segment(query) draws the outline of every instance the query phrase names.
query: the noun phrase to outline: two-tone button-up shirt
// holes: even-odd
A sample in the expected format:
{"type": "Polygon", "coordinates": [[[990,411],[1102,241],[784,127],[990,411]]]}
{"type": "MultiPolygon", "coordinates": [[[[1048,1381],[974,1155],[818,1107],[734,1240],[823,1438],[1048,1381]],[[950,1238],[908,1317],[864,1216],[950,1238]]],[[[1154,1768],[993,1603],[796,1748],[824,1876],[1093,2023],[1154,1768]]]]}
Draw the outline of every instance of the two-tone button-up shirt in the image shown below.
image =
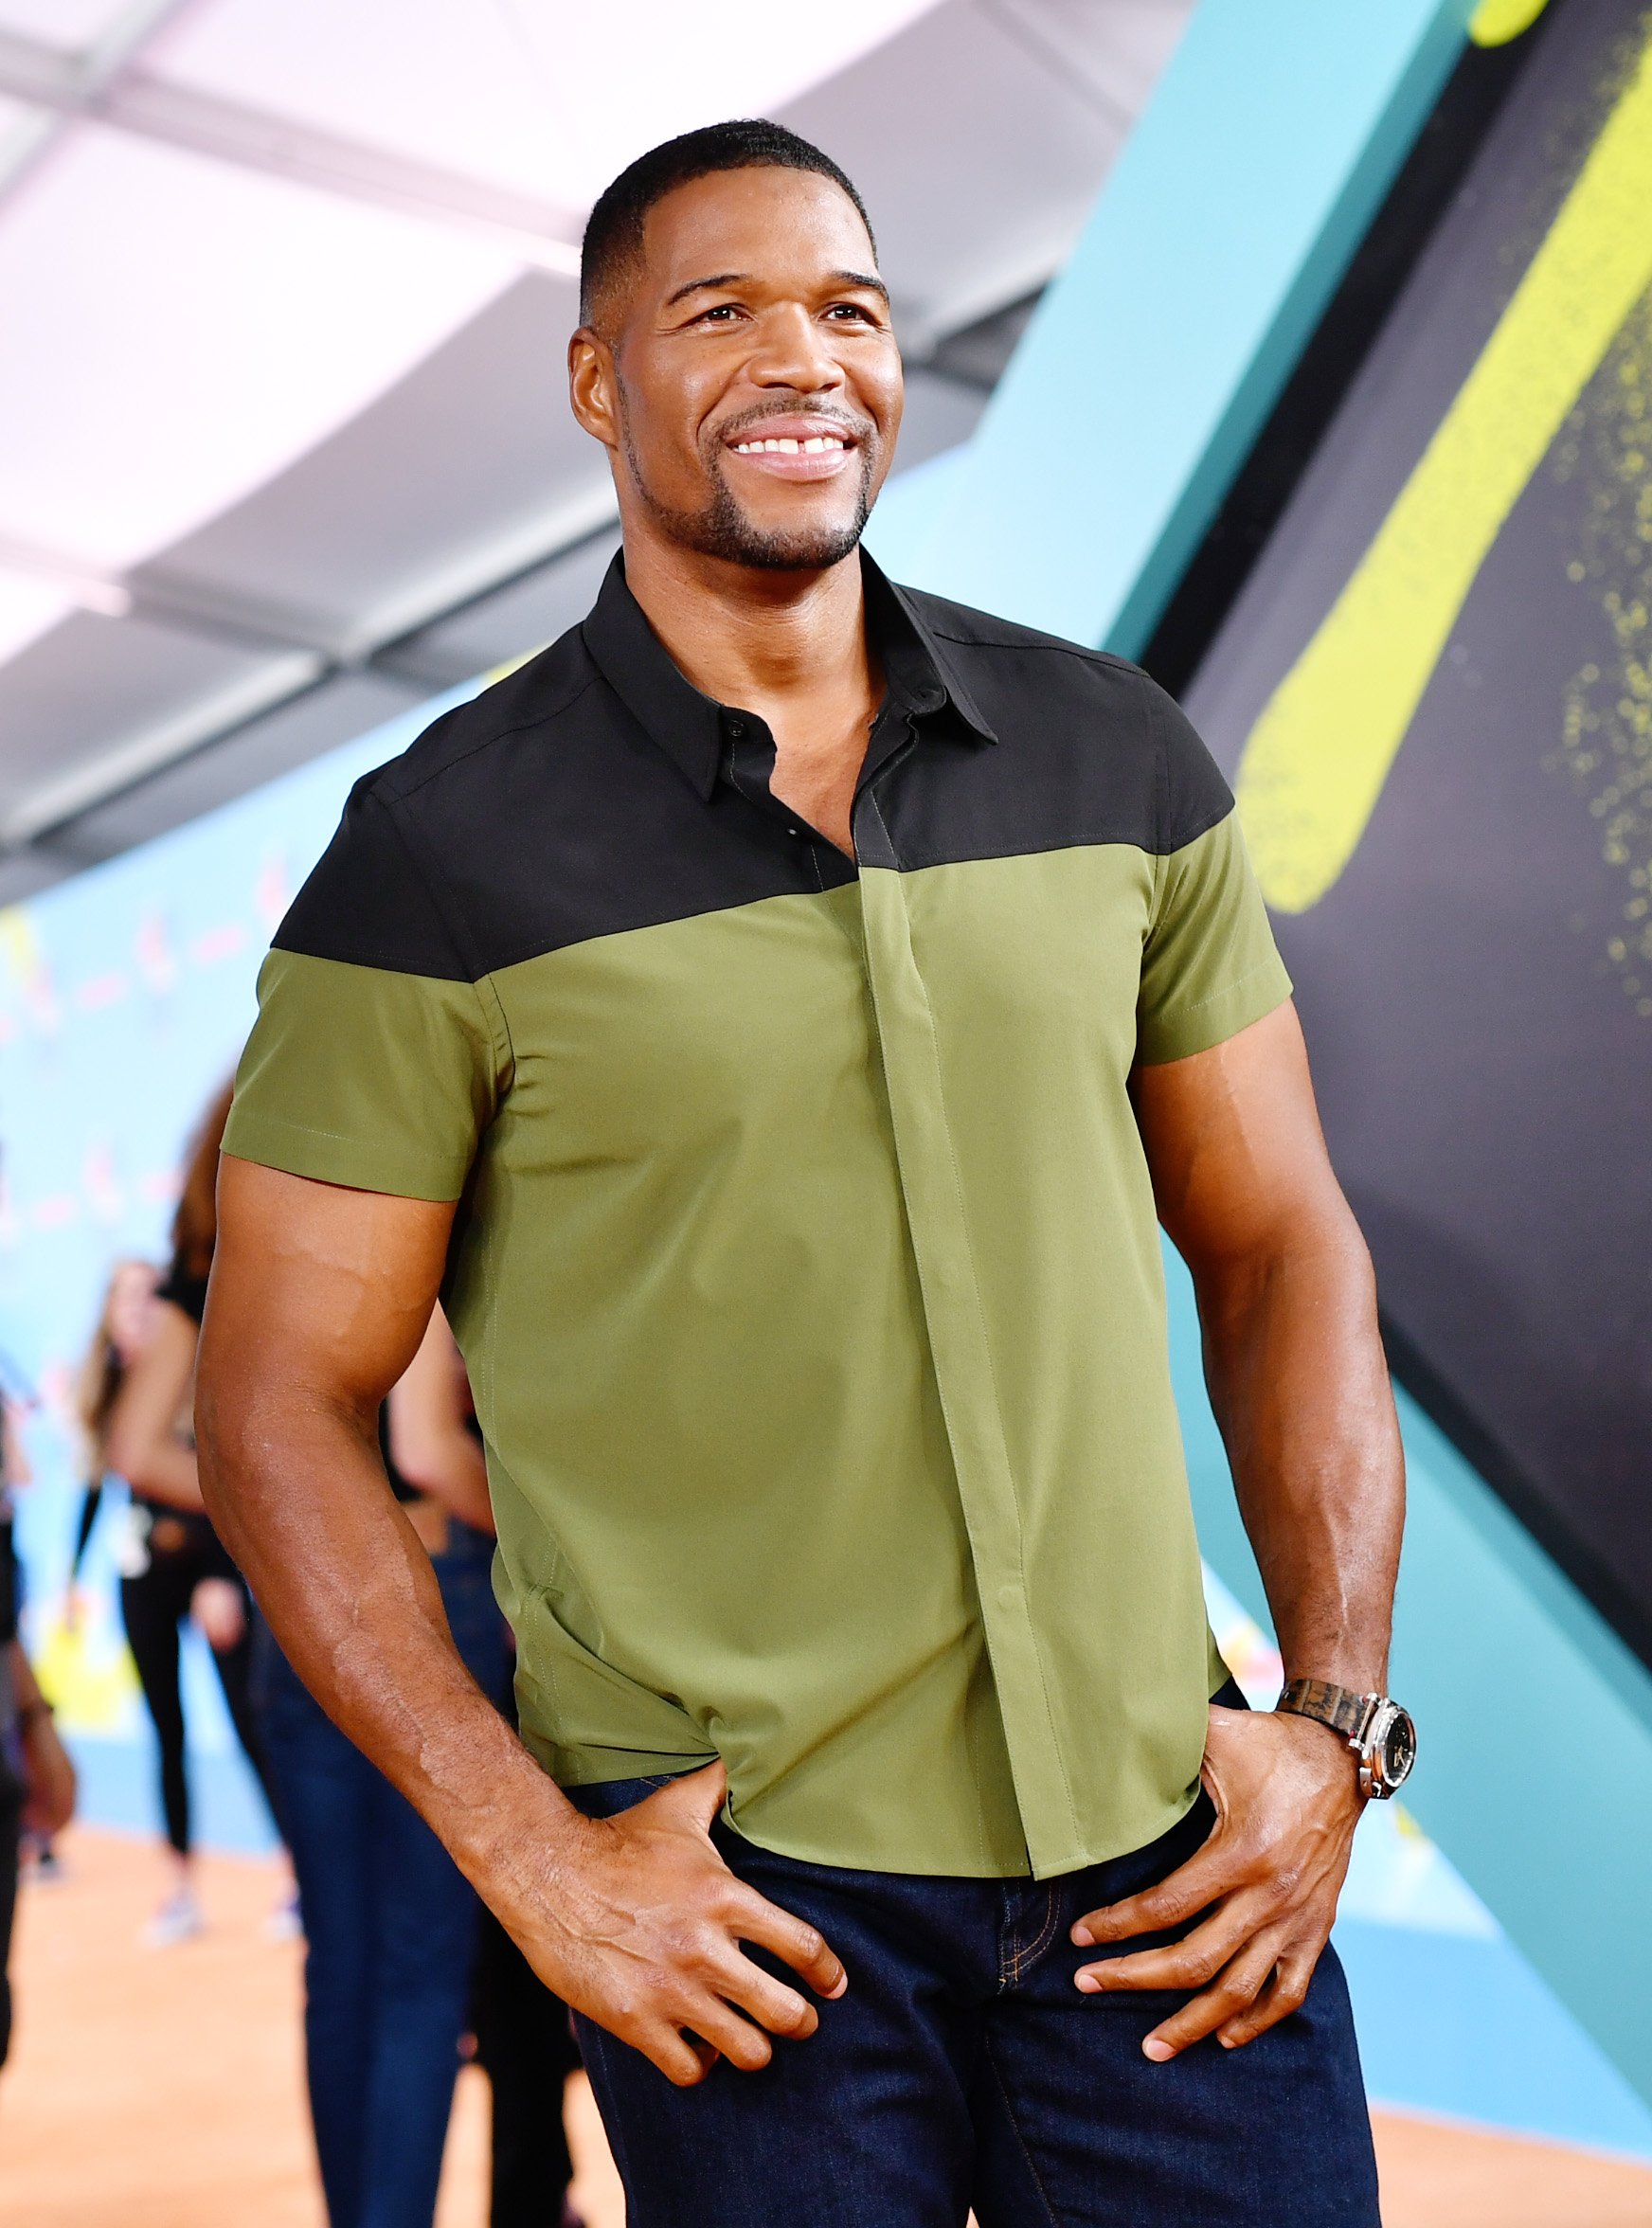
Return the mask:
{"type": "Polygon", "coordinates": [[[617,562],[588,620],[361,782],[267,959],[224,1149],[324,1182],[458,1204],[443,1295],[475,1388],[498,1528],[497,1588],[517,1639],[522,1737],[564,1785],[727,1764],[731,1824],[763,1847],[843,1866],[952,1875],[1049,1877],[1148,1842],[1185,1810],[1196,1788],[1214,1659],[1173,1401],[1153,1190],[1129,1091],[1136,1067],[1196,1054],[1261,1017],[1288,996],[1225,784],[1176,705],[1127,663],[897,587],[865,564],[868,619],[888,685],[853,803],[853,860],[771,794],[774,744],[761,719],[698,693],[654,636],[617,562]]]}

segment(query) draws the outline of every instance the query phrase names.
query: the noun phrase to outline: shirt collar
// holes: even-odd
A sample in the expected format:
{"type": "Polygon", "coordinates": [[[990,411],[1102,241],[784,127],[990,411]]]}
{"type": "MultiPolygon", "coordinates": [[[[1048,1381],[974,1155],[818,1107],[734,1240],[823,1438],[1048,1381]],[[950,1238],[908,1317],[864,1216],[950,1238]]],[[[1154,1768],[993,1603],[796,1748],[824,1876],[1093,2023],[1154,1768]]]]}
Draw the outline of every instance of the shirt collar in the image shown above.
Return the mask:
{"type": "MultiPolygon", "coordinates": [[[[622,552],[616,554],[583,630],[585,646],[608,684],[654,740],[673,759],[705,800],[712,796],[721,767],[725,717],[731,710],[700,692],[684,676],[652,629],[626,583],[622,552]]],[[[992,744],[997,739],[906,592],[890,583],[864,549],[860,552],[868,618],[892,699],[912,715],[925,718],[949,707],[979,741],[992,744]]]]}

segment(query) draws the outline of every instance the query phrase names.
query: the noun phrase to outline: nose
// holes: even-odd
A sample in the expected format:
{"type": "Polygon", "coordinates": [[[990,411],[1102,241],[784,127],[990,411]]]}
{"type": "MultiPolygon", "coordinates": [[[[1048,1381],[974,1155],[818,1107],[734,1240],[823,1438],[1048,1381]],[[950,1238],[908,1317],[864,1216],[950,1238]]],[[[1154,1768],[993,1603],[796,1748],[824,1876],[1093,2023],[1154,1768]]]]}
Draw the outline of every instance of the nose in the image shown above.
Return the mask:
{"type": "Polygon", "coordinates": [[[829,334],[802,303],[778,305],[760,320],[756,345],[747,365],[747,374],[755,385],[766,387],[784,387],[806,395],[839,390],[845,384],[845,373],[831,346],[829,334]]]}

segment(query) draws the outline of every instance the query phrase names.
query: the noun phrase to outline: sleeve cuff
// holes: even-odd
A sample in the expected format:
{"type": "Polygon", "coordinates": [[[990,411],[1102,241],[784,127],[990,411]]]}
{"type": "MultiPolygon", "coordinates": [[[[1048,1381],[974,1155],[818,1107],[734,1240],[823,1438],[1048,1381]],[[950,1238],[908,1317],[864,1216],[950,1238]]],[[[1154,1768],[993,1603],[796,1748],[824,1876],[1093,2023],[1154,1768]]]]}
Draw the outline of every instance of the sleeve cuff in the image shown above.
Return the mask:
{"type": "Polygon", "coordinates": [[[1213,1048],[1278,1009],[1292,994],[1291,979],[1276,951],[1271,953],[1233,981],[1192,1004],[1159,1014],[1142,1025],[1138,1045],[1138,1060],[1140,1065],[1167,1064],[1213,1048]]]}
{"type": "Polygon", "coordinates": [[[457,1202],[468,1177],[468,1163],[387,1149],[384,1144],[305,1126],[238,1105],[232,1108],[222,1146],[225,1154],[301,1177],[350,1189],[442,1203],[457,1202]]]}

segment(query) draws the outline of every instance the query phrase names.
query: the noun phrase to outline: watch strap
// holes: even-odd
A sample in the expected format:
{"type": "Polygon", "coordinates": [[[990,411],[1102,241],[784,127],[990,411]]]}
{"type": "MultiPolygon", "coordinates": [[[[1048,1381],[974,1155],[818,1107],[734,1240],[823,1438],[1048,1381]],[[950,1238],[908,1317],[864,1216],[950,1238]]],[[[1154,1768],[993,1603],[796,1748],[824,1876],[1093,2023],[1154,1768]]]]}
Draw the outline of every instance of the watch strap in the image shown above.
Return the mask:
{"type": "Polygon", "coordinates": [[[1355,1746],[1361,1745],[1380,1698],[1356,1692],[1326,1680],[1303,1678],[1287,1682],[1275,1708],[1281,1711],[1303,1716],[1329,1726],[1355,1746]]]}

